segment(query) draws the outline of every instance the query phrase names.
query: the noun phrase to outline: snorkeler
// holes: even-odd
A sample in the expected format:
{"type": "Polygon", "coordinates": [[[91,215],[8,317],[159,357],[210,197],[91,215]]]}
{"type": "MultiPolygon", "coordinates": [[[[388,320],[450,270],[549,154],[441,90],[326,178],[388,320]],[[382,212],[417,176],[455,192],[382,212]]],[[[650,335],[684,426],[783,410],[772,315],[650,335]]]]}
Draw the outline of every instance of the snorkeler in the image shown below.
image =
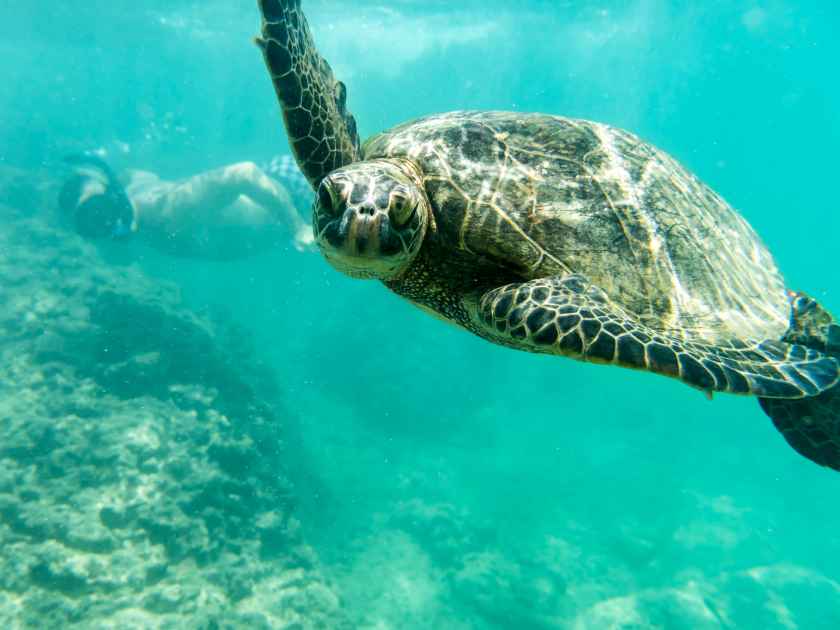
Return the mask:
{"type": "Polygon", "coordinates": [[[294,246],[299,252],[311,247],[313,240],[311,227],[300,215],[284,186],[267,175],[252,162],[237,163],[177,181],[166,181],[148,171],[131,170],[126,172],[123,183],[104,160],[90,153],[67,157],[75,172],[64,184],[59,195],[59,209],[78,234],[87,238],[119,240],[137,239],[172,255],[221,260],[238,259],[278,247],[292,236],[294,246]]]}

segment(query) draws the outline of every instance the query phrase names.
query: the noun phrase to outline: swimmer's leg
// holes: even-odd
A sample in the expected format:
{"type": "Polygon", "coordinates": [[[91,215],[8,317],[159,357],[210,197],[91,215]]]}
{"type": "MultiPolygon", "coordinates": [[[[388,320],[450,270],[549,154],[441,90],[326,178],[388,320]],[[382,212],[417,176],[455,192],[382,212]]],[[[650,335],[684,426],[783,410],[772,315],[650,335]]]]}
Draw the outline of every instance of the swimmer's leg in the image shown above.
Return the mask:
{"type": "Polygon", "coordinates": [[[224,177],[228,178],[242,189],[243,194],[272,212],[280,220],[288,224],[295,235],[294,240],[297,249],[302,250],[313,245],[314,239],[311,224],[302,218],[285,188],[274,179],[265,174],[254,162],[242,162],[223,168],[224,177]]]}
{"type": "Polygon", "coordinates": [[[189,196],[189,204],[204,209],[230,207],[240,196],[244,196],[266,209],[282,223],[288,226],[294,235],[294,242],[297,249],[301,250],[312,245],[313,239],[311,225],[302,218],[295,207],[288,192],[277,182],[268,176],[252,162],[240,162],[194,176],[179,186],[176,195],[182,198],[178,201],[187,201],[183,196],[189,196]]]}

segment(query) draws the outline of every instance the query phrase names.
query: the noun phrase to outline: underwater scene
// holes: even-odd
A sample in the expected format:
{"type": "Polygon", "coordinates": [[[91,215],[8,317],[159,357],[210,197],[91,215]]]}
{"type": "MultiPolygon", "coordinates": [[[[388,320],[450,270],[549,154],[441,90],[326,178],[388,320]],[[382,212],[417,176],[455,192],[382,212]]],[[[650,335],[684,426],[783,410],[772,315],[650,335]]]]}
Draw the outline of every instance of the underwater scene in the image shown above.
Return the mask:
{"type": "Polygon", "coordinates": [[[840,629],[840,406],[838,378],[840,291],[838,272],[840,104],[840,5],[822,0],[679,2],[675,0],[391,0],[85,0],[51,3],[10,0],[0,4],[0,580],[0,622],[8,628],[756,630],[840,629]],[[430,118],[364,145],[364,140],[402,123],[455,110],[510,112],[430,118]]]}

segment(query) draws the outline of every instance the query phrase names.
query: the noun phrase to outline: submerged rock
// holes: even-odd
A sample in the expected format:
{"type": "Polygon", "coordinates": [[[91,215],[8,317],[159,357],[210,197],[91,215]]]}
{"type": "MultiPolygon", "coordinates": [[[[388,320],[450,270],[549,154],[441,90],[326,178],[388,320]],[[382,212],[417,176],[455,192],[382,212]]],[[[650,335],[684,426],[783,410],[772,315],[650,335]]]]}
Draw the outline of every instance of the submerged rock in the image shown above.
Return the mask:
{"type": "Polygon", "coordinates": [[[93,248],[74,237],[0,206],[6,224],[0,234],[0,619],[9,627],[162,628],[342,628],[338,598],[321,576],[315,552],[304,542],[295,512],[294,488],[284,472],[283,419],[267,401],[269,378],[256,367],[235,330],[185,309],[174,288],[153,283],[134,268],[105,267],[93,248]]]}
{"type": "Polygon", "coordinates": [[[598,603],[577,617],[572,627],[576,630],[600,629],[621,630],[652,630],[661,628],[694,630],[742,628],[832,630],[840,626],[840,584],[811,570],[794,565],[778,564],[723,574],[713,579],[693,579],[670,588],[648,589],[624,596],[611,598],[598,603]]]}

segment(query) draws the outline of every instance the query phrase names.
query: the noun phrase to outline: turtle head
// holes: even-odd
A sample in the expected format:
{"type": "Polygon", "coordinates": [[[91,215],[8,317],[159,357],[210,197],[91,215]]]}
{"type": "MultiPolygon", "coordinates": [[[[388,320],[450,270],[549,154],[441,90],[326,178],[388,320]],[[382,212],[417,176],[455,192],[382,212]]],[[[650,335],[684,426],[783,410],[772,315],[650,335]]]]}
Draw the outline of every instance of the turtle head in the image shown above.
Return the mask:
{"type": "Polygon", "coordinates": [[[358,162],[331,172],[321,181],[314,205],[313,224],[317,243],[329,263],[338,270],[353,277],[386,280],[396,277],[408,267],[420,249],[431,217],[431,206],[423,187],[419,169],[409,161],[388,159],[358,162]]]}

